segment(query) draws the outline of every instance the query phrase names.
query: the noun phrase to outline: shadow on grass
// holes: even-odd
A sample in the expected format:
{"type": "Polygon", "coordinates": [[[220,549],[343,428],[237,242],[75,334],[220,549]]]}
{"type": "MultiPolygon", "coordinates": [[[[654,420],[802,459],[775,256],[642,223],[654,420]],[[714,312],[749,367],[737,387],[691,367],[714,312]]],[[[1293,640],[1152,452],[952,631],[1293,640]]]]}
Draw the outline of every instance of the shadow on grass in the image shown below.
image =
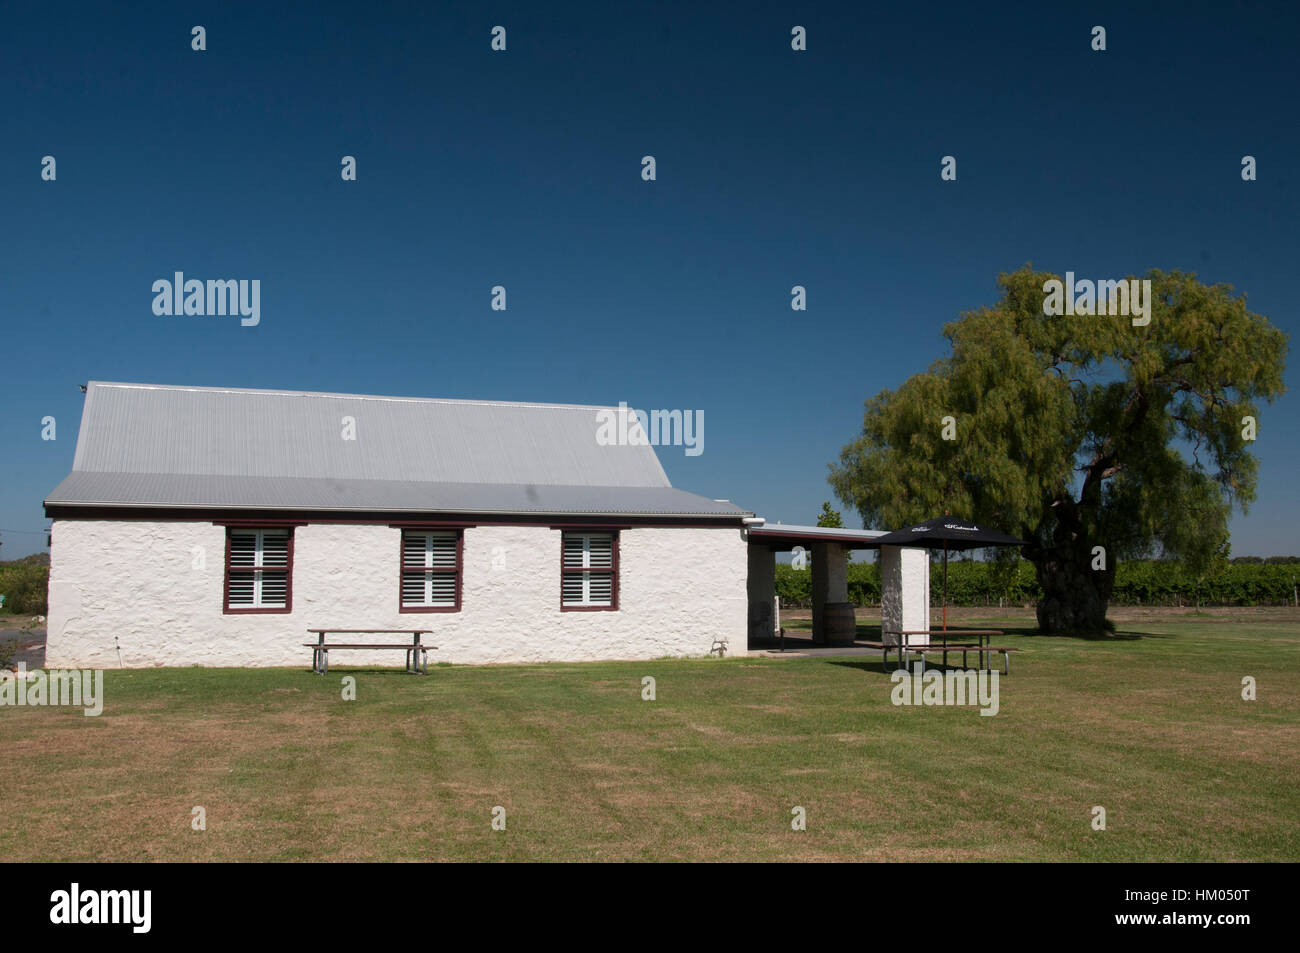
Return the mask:
{"type": "MultiPolygon", "coordinates": [[[[399,669],[388,667],[375,667],[337,666],[331,665],[325,677],[338,674],[345,675],[367,675],[405,677],[410,677],[414,674],[423,677],[421,673],[414,673],[399,669]]],[[[430,675],[436,667],[451,668],[451,663],[441,663],[437,665],[429,663],[430,675]]],[[[321,674],[309,669],[298,669],[305,674],[321,674]]]]}
{"type": "Polygon", "coordinates": [[[1122,631],[1103,633],[1046,633],[1040,632],[1034,629],[1024,630],[1006,630],[1008,634],[1014,634],[1029,638],[1033,638],[1049,640],[1055,639],[1104,643],[1122,641],[1134,641],[1146,639],[1166,639],[1174,636],[1144,632],[1122,631]]]}
{"type": "Polygon", "coordinates": [[[887,679],[890,673],[884,670],[880,659],[827,658],[823,660],[828,664],[857,670],[867,674],[872,674],[887,679]]]}
{"type": "MultiPolygon", "coordinates": [[[[867,660],[857,660],[844,658],[826,659],[829,664],[854,669],[887,679],[902,667],[897,663],[892,663],[888,671],[883,670],[879,659],[867,660]]],[[[924,660],[918,655],[914,655],[906,670],[909,675],[914,673],[916,664],[923,664],[922,672],[937,672],[941,673],[954,672],[976,672],[980,670],[970,666],[966,667],[956,664],[945,665],[924,660]]],[[[1000,666],[995,670],[1001,675],[1002,670],[1000,666]]]]}

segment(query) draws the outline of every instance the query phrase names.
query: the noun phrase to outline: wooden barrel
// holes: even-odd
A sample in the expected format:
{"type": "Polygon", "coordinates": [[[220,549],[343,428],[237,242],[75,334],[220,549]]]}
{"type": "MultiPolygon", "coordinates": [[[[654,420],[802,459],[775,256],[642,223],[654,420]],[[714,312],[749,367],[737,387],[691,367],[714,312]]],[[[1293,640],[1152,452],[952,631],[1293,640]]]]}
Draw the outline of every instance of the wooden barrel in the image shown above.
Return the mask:
{"type": "Polygon", "coordinates": [[[853,604],[846,603],[827,603],[823,608],[822,617],[825,643],[829,645],[852,645],[856,636],[856,624],[853,604]]]}

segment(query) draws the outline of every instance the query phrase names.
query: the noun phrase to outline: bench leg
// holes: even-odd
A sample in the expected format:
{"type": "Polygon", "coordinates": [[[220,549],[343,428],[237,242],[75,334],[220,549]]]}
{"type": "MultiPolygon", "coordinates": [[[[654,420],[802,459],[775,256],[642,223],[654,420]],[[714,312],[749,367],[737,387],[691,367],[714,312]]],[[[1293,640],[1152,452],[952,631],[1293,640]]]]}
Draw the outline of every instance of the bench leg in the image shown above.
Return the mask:
{"type": "Polygon", "coordinates": [[[1009,652],[1003,652],[1004,662],[1004,675],[1009,675],[1009,660],[1010,656],[1009,652]]]}
{"type": "Polygon", "coordinates": [[[321,665],[320,674],[324,675],[328,673],[328,649],[321,649],[320,651],[322,664],[321,665]]]}

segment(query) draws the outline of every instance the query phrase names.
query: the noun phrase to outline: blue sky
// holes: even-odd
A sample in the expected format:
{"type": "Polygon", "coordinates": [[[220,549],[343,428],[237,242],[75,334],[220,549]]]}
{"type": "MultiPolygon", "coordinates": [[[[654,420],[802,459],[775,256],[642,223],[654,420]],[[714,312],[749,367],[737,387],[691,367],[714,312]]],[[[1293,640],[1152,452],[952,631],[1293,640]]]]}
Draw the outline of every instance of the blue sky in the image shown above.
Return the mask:
{"type": "MultiPolygon", "coordinates": [[[[826,466],[860,430],[862,402],[945,353],[940,328],[960,312],[996,300],[996,274],[1024,265],[1098,279],[1177,267],[1249,292],[1249,306],[1294,335],[1299,145],[1294,40],[1300,17],[1289,7],[1189,5],[972,6],[816,4],[552,4],[131,4],[95,11],[8,4],[0,17],[0,208],[0,306],[3,322],[0,519],[3,559],[42,549],[40,502],[70,469],[86,379],[605,404],[705,411],[705,453],[659,450],[673,485],[743,505],[774,521],[812,522],[829,491],[826,466]],[[261,324],[248,329],[232,318],[154,316],[151,283],[180,270],[189,277],[261,279],[261,324]],[[1241,156],[1257,156],[1259,181],[1241,182],[1241,156]],[[941,156],[957,156],[958,181],[940,182],[941,156]],[[790,311],[792,285],[807,287],[808,311],[790,311]],[[1107,52],[1089,49],[1092,25],[1107,27],[1107,52]],[[808,28],[808,51],[790,51],[794,24],[808,28]],[[357,182],[339,178],[341,156],[357,157],[357,182]],[[508,51],[490,51],[490,29],[506,26],[508,51]],[[506,286],[508,311],[490,310],[490,288],[506,286]],[[656,156],[657,181],[642,182],[640,158],[656,156]],[[42,156],[57,158],[57,181],[40,180],[42,156]],[[193,25],[207,28],[207,51],[190,50],[193,25]],[[57,440],[41,440],[41,419],[56,417],[57,440]]],[[[1261,416],[1259,498],[1249,517],[1233,519],[1235,555],[1297,553],[1297,396],[1288,393],[1261,416]]]]}

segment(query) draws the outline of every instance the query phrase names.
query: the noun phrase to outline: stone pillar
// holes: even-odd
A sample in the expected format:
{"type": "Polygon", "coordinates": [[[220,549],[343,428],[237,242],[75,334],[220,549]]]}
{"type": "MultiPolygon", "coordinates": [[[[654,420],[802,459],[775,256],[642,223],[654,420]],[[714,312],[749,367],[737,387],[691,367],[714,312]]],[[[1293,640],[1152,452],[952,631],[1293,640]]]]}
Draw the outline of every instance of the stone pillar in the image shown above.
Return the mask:
{"type": "MultiPolygon", "coordinates": [[[[775,554],[765,546],[751,543],[748,547],[747,597],[748,601],[748,638],[751,643],[760,638],[771,638],[774,634],[775,554]]],[[[740,646],[735,652],[746,651],[748,646],[740,646]]]]}
{"type": "Polygon", "coordinates": [[[839,543],[817,542],[812,545],[812,568],[813,639],[816,644],[824,644],[826,640],[823,625],[823,612],[825,604],[847,602],[847,550],[839,543]]]}
{"type": "MultiPolygon", "coordinates": [[[[930,629],[929,560],[928,551],[922,548],[908,547],[882,546],[880,550],[882,594],[882,630],[886,642],[896,645],[897,637],[887,634],[893,632],[930,629]]],[[[914,644],[925,640],[913,637],[909,640],[914,644]]]]}

